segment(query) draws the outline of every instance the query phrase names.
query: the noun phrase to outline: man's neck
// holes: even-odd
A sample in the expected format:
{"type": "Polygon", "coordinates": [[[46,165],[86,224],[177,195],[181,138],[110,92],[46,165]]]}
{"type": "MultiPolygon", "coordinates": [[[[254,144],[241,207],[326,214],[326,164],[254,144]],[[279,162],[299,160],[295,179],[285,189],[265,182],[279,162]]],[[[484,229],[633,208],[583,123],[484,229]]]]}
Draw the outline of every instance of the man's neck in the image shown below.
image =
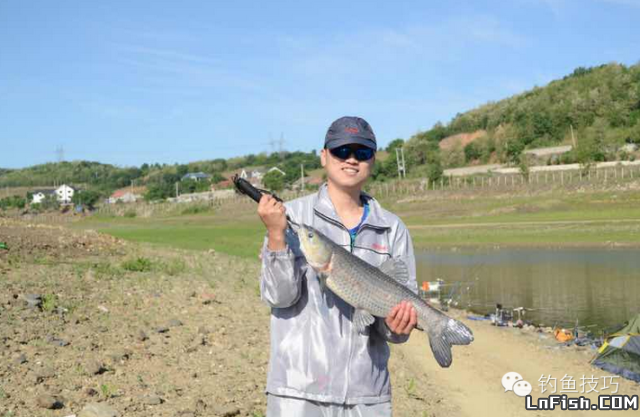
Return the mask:
{"type": "Polygon", "coordinates": [[[362,203],[360,198],[361,192],[360,188],[350,189],[346,189],[337,186],[330,181],[329,180],[327,187],[327,191],[337,213],[340,217],[347,216],[356,212],[361,212],[362,203]]]}

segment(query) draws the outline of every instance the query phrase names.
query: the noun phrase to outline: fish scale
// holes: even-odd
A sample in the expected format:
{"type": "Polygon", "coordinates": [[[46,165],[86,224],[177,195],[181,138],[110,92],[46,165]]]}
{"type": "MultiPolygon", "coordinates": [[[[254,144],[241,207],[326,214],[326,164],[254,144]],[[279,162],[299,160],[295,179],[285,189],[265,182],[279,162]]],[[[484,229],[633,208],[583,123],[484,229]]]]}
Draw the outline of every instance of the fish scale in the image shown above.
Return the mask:
{"type": "Polygon", "coordinates": [[[356,314],[366,317],[376,316],[382,318],[387,317],[393,308],[403,301],[410,301],[415,308],[418,318],[418,325],[427,332],[434,357],[441,367],[449,367],[452,362],[451,345],[469,345],[473,340],[473,335],[470,329],[462,323],[447,316],[427,303],[406,287],[380,269],[373,266],[344,249],[313,228],[301,224],[298,233],[302,250],[308,263],[319,272],[326,286],[339,297],[356,309],[356,314]]]}

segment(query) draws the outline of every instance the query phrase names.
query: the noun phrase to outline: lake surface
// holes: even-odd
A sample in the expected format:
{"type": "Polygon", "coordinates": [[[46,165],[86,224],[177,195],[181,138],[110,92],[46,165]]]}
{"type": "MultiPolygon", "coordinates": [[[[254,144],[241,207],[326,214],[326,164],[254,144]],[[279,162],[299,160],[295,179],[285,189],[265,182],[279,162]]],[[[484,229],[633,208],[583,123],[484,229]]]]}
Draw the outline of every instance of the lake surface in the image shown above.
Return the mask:
{"type": "Polygon", "coordinates": [[[581,326],[592,326],[583,330],[597,330],[619,324],[640,312],[640,250],[574,249],[486,249],[470,250],[440,251],[430,250],[416,251],[418,283],[422,281],[435,281],[438,277],[445,281],[445,294],[452,293],[459,306],[483,314],[494,312],[496,303],[501,303],[504,308],[524,307],[529,310],[524,318],[539,324],[573,327],[577,318],[581,326]]]}

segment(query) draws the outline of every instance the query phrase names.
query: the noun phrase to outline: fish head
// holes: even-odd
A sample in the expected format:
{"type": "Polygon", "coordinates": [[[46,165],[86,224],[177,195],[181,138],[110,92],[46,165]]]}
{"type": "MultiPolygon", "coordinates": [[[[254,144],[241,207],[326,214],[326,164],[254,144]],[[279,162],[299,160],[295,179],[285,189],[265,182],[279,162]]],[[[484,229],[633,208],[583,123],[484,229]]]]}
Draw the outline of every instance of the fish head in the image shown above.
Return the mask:
{"type": "Polygon", "coordinates": [[[326,236],[309,226],[301,225],[298,234],[302,251],[304,254],[307,261],[315,270],[323,272],[327,271],[329,268],[333,251],[331,242],[326,236]]]}

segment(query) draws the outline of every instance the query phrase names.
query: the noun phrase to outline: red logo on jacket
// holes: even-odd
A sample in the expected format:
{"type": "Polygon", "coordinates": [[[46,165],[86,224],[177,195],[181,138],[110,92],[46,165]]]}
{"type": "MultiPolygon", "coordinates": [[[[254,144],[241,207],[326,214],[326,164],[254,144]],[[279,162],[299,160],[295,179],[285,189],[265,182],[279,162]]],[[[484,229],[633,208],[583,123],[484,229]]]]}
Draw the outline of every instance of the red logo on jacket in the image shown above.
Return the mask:
{"type": "Polygon", "coordinates": [[[387,246],[382,245],[375,243],[373,244],[372,245],[372,249],[379,251],[385,252],[388,250],[387,246]]]}

